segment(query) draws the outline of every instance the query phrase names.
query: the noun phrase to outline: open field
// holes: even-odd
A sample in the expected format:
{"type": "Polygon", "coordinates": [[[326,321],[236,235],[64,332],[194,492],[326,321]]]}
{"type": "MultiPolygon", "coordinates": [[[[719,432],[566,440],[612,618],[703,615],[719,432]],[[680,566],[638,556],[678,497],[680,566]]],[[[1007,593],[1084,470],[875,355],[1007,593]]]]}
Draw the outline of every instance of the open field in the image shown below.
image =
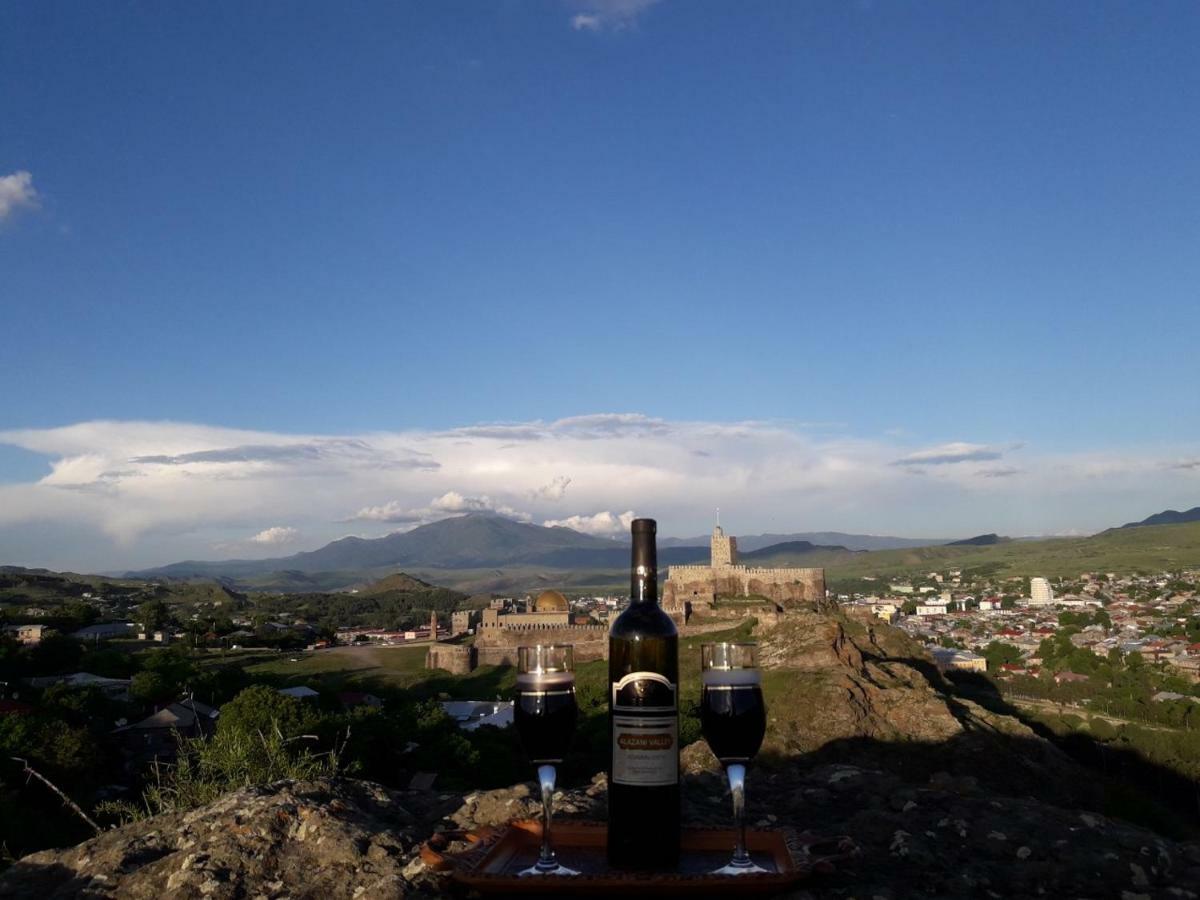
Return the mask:
{"type": "Polygon", "coordinates": [[[239,661],[248,673],[257,678],[266,677],[284,686],[306,684],[318,689],[322,685],[350,689],[352,684],[385,685],[396,688],[407,688],[425,674],[424,662],[428,644],[394,647],[347,646],[314,651],[252,654],[239,661]]]}

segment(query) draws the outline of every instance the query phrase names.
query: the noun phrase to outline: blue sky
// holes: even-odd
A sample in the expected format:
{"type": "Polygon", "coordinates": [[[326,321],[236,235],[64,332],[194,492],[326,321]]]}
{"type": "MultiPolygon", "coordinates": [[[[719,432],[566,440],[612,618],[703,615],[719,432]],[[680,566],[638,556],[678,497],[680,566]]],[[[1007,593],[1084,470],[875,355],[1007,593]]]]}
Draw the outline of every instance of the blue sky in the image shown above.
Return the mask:
{"type": "MultiPolygon", "coordinates": [[[[1200,501],[1198,368],[1200,256],[1200,8],[1192,3],[717,3],[700,0],[484,1],[422,4],[6,4],[0,13],[0,306],[6,339],[0,361],[0,483],[14,492],[0,521],[0,555],[60,562],[211,554],[270,528],[291,528],[305,545],[332,537],[361,508],[422,508],[449,493],[519,509],[503,484],[466,484],[491,465],[483,450],[440,484],[364,488],[351,510],[196,513],[163,545],[161,517],[132,530],[113,524],[131,516],[120,453],[194,452],[323,436],[442,435],[483,422],[548,423],[594,414],[638,413],[686,434],[699,423],[758,422],[793,432],[809,448],[857,446],[913,483],[823,511],[800,494],[743,511],[743,532],[781,526],[929,534],[1086,529],[1200,501]],[[965,444],[1020,472],[930,493],[899,459],[965,444]],[[109,505],[85,516],[55,510],[53,472],[99,457],[109,505]],[[1096,459],[1135,461],[1142,476],[1091,480],[1071,494],[1049,496],[1032,474],[1096,459]],[[121,436],[93,427],[94,445],[51,438],[98,421],[127,424],[121,436]],[[41,551],[57,524],[67,549],[41,551]],[[155,438],[136,423],[169,421],[155,438]]],[[[631,487],[581,494],[571,457],[523,460],[540,484],[572,477],[564,509],[526,509],[536,521],[621,512],[639,503],[631,487]]],[[[709,508],[664,494],[656,499],[681,534],[707,523],[709,508]]],[[[752,482],[769,471],[731,448],[721,458],[752,482]]]]}

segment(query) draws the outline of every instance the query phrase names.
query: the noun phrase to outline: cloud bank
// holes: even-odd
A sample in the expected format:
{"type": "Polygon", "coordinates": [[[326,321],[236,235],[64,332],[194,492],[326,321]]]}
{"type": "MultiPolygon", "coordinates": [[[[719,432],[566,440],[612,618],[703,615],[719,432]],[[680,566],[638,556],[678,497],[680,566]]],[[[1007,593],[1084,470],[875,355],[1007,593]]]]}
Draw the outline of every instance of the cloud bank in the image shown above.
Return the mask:
{"type": "Polygon", "coordinates": [[[470,424],[458,428],[345,434],[283,434],[178,422],[90,421],[57,428],[0,431],[0,442],[46,456],[46,472],[38,480],[0,484],[0,563],[111,570],[214,555],[213,547],[233,546],[260,557],[316,547],[344,535],[348,521],[364,536],[376,536],[467,512],[483,512],[605,535],[621,534],[633,512],[658,518],[663,536],[701,533],[710,526],[716,506],[733,532],[833,530],[907,535],[1041,534],[1073,530],[1098,530],[1170,507],[1185,508],[1200,502],[1200,447],[1169,445],[1049,454],[1021,444],[962,441],[922,444],[900,434],[857,437],[791,423],[679,421],[628,413],[577,415],[559,420],[470,424]]]}
{"type": "Polygon", "coordinates": [[[560,520],[547,520],[542,523],[545,527],[565,527],[590,535],[613,537],[627,533],[635,516],[634,511],[630,510],[618,515],[606,510],[592,515],[574,515],[560,520]]]}

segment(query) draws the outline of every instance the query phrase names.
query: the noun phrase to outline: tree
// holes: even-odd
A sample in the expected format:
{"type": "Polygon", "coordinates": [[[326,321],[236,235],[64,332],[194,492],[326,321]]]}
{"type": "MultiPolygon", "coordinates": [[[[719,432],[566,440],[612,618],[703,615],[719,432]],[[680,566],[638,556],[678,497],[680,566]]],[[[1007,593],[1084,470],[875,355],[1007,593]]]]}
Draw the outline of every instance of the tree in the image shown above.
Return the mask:
{"type": "Polygon", "coordinates": [[[133,699],[146,704],[157,704],[171,699],[178,691],[178,685],[167,680],[161,673],[153,671],[142,671],[132,677],[130,687],[130,694],[133,699]]]}
{"type": "Polygon", "coordinates": [[[94,623],[98,616],[97,609],[86,603],[78,601],[67,604],[63,613],[80,627],[85,627],[94,623]]]}
{"type": "Polygon", "coordinates": [[[989,672],[996,671],[1006,664],[1015,664],[1020,662],[1022,658],[1020,650],[1016,647],[1010,644],[998,641],[991,641],[982,653],[987,662],[987,668],[989,672]]]}
{"type": "Polygon", "coordinates": [[[148,633],[162,629],[170,619],[170,610],[162,599],[153,599],[143,603],[137,608],[136,619],[148,633]]]}
{"type": "Polygon", "coordinates": [[[312,728],[316,718],[315,711],[306,708],[300,700],[280,693],[274,689],[264,685],[255,685],[241,691],[235,698],[222,707],[218,725],[218,732],[246,735],[264,734],[278,728],[285,738],[294,737],[312,728]]]}

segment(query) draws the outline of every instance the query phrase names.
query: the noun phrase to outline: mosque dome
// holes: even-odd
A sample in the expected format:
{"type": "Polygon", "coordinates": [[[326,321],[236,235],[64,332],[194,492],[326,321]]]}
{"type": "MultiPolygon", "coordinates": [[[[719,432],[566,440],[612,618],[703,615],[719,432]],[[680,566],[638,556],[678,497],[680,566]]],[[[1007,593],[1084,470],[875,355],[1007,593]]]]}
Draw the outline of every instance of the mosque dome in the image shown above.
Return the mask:
{"type": "Polygon", "coordinates": [[[533,604],[533,611],[539,613],[566,612],[570,609],[565,596],[556,590],[546,590],[538,595],[533,604]]]}

